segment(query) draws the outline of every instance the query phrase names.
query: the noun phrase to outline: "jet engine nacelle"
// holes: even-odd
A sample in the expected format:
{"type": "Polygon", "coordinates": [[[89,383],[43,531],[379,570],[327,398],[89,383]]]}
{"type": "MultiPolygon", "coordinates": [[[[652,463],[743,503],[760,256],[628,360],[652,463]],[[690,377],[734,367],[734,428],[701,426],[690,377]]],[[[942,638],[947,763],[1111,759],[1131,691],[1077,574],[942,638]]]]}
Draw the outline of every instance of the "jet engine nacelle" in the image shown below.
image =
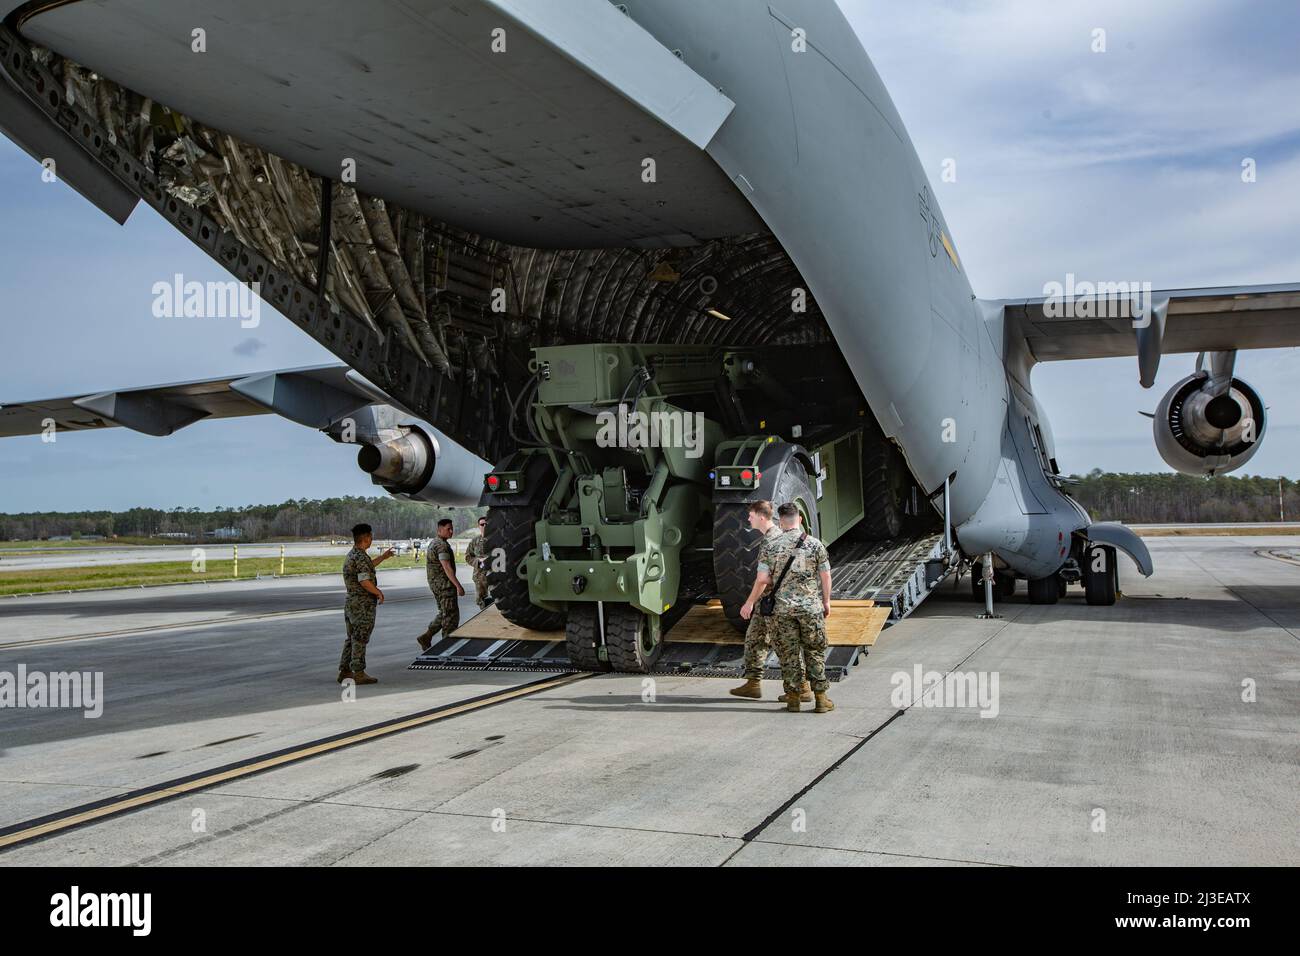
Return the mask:
{"type": "Polygon", "coordinates": [[[371,476],[373,482],[395,497],[444,505],[476,505],[480,498],[484,474],[492,469],[490,464],[425,423],[403,423],[396,428],[396,437],[387,438],[394,432],[386,429],[383,441],[378,435],[371,441],[362,443],[358,453],[358,466],[371,476]]]}
{"type": "Polygon", "coordinates": [[[1161,400],[1153,419],[1155,443],[1159,454],[1168,465],[1183,474],[1209,476],[1230,472],[1244,465],[1256,452],[1262,440],[1266,423],[1266,409],[1258,393],[1243,380],[1214,378],[1208,371],[1198,371],[1179,382],[1161,400]]]}

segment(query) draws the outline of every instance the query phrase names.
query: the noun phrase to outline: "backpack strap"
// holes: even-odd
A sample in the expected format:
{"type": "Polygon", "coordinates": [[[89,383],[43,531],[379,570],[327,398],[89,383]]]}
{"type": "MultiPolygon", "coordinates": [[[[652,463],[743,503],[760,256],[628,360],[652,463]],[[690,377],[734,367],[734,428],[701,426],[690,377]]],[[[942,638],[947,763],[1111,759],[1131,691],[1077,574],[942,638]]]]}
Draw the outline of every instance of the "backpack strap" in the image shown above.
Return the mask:
{"type": "MultiPolygon", "coordinates": [[[[772,594],[774,597],[781,586],[796,556],[792,553],[785,567],[778,578],[773,587],[772,594]]],[[[795,550],[800,550],[803,546],[807,536],[806,532],[802,533],[796,545],[795,550]]]]}

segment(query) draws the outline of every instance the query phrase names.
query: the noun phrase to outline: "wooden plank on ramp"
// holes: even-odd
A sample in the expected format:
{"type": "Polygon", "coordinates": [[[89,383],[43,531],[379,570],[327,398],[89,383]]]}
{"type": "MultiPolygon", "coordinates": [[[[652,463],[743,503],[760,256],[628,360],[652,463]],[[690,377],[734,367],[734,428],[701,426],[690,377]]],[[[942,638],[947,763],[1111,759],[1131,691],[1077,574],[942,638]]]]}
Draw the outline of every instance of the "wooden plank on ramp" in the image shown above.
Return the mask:
{"type": "MultiPolygon", "coordinates": [[[[831,615],[827,622],[828,646],[872,646],[888,619],[891,611],[888,606],[877,607],[870,600],[833,600],[831,615]]],[[[737,631],[726,618],[720,603],[711,602],[706,605],[693,607],[667,634],[667,643],[743,644],[743,634],[737,631]]],[[[564,631],[538,631],[521,628],[506,620],[493,604],[458,627],[454,634],[457,639],[564,641],[564,631]]]]}
{"type": "MultiPolygon", "coordinates": [[[[832,602],[832,612],[826,623],[829,646],[872,646],[890,616],[891,610],[889,606],[877,607],[871,601],[848,600],[832,602]]],[[[671,643],[742,644],[744,635],[737,631],[726,618],[721,605],[712,602],[707,605],[694,607],[668,632],[666,640],[671,643]]]]}
{"type": "Polygon", "coordinates": [[[454,632],[455,638],[479,638],[497,640],[516,640],[561,641],[565,639],[564,631],[537,631],[519,627],[506,620],[495,605],[491,605],[463,623],[454,632]]]}

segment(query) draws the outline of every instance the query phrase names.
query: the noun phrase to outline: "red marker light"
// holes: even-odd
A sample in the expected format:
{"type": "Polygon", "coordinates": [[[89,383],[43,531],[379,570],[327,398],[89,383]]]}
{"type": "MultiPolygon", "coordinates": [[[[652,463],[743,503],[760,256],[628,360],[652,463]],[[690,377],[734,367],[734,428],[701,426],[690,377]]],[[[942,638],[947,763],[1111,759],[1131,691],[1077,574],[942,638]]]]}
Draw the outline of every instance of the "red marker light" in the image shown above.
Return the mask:
{"type": "Polygon", "coordinates": [[[486,482],[490,489],[494,490],[500,485],[500,478],[494,474],[487,477],[486,482]]]}
{"type": "Polygon", "coordinates": [[[746,469],[741,472],[741,476],[742,480],[748,483],[752,481],[754,477],[753,470],[746,469]]]}

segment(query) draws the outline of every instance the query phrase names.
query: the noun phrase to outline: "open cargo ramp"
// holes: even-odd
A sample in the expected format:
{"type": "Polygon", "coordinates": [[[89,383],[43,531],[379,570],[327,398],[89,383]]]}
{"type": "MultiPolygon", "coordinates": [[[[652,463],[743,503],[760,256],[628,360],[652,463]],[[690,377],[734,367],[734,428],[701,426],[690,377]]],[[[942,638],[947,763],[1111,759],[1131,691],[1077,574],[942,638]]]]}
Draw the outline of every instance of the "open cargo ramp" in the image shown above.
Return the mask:
{"type": "MultiPolygon", "coordinates": [[[[882,629],[905,618],[956,566],[946,560],[943,534],[928,534],[867,543],[847,542],[832,549],[832,613],[828,620],[827,679],[841,681],[875,641],[882,629]]],[[[465,622],[454,634],[435,643],[409,666],[415,670],[574,671],[567,655],[563,632],[530,631],[507,622],[494,605],[465,622]]],[[[702,677],[741,678],[743,669],[743,635],[728,622],[718,601],[693,605],[667,630],[664,651],[649,674],[688,674],[702,677]]],[[[781,679],[774,652],[767,661],[765,679],[781,679]]]]}
{"type": "MultiPolygon", "coordinates": [[[[953,569],[945,559],[943,535],[933,534],[868,543],[847,543],[832,550],[832,613],[828,621],[827,678],[840,681],[867,651],[883,628],[904,619],[953,569]]],[[[574,671],[567,656],[563,632],[530,631],[507,622],[493,605],[464,623],[452,636],[439,640],[409,666],[416,670],[574,671]]],[[[717,600],[692,606],[668,629],[663,653],[648,674],[687,674],[704,677],[741,678],[743,669],[743,636],[727,620],[717,600]]],[[[774,653],[767,662],[765,678],[776,680],[781,676],[774,653]]]]}
{"type": "Polygon", "coordinates": [[[868,600],[891,609],[885,627],[906,618],[957,566],[942,533],[931,533],[871,542],[841,542],[830,548],[833,600],[868,600]]]}
{"type": "MultiPolygon", "coordinates": [[[[453,635],[436,642],[409,666],[414,670],[477,670],[558,672],[574,670],[566,653],[564,633],[527,630],[507,622],[493,605],[464,623],[453,635]]],[[[667,632],[664,652],[648,674],[686,674],[705,677],[740,678],[743,670],[743,635],[728,622],[720,603],[715,601],[691,607],[667,632]]],[[[877,607],[870,601],[833,601],[833,612],[827,623],[829,645],[826,663],[828,680],[841,680],[879,633],[890,613],[888,607],[877,607]]],[[[765,679],[780,679],[780,670],[774,653],[769,655],[765,679]]]]}

